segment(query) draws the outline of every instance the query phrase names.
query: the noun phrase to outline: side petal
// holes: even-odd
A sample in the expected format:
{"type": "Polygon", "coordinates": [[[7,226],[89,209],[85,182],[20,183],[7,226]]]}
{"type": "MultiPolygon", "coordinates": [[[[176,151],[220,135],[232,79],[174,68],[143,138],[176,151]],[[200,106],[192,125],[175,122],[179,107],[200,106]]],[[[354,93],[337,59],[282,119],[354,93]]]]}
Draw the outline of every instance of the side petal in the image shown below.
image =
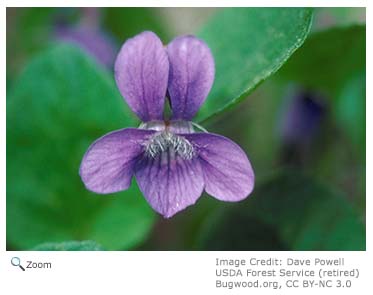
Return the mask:
{"type": "Polygon", "coordinates": [[[244,199],[252,192],[254,185],[254,173],[250,163],[244,151],[234,142],[222,136],[209,133],[196,133],[194,134],[188,134],[184,135],[196,148],[204,175],[205,187],[206,192],[219,200],[228,201],[238,201],[244,199]]]}
{"type": "Polygon", "coordinates": [[[201,40],[193,36],[183,36],[174,39],[167,47],[170,64],[170,72],[169,76],[168,89],[170,97],[173,119],[183,119],[190,120],[195,115],[206,98],[213,84],[215,72],[214,59],[208,46],[201,40]]]}
{"type": "Polygon", "coordinates": [[[116,192],[127,189],[130,185],[135,165],[139,155],[143,152],[142,143],[155,131],[149,131],[130,128],[112,132],[96,140],[89,148],[82,160],[79,173],[87,189],[97,193],[103,194],[116,192]]]}
{"type": "Polygon", "coordinates": [[[171,217],[178,212],[195,203],[202,193],[204,184],[203,179],[203,174],[198,159],[185,160],[176,155],[166,151],[155,158],[145,157],[139,162],[135,173],[136,179],[140,189],[153,209],[167,218],[171,217]]]}
{"type": "Polygon", "coordinates": [[[142,121],[159,120],[163,119],[163,113],[169,70],[169,64],[167,54],[159,38],[152,32],[146,31],[126,41],[122,47],[117,57],[115,64],[115,77],[117,85],[121,93],[130,107],[142,121]]]}

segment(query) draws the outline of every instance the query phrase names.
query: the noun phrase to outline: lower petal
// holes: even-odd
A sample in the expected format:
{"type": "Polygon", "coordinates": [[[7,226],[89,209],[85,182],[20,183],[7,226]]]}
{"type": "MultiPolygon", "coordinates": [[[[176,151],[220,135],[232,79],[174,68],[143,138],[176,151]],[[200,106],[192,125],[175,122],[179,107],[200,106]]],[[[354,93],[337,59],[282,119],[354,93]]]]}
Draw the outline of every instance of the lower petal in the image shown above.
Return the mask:
{"type": "Polygon", "coordinates": [[[84,156],[81,164],[79,173],[87,189],[97,193],[111,193],[127,189],[130,186],[135,164],[139,156],[143,151],[142,143],[155,131],[151,131],[129,128],[112,132],[96,140],[89,148],[84,156]]]}
{"type": "Polygon", "coordinates": [[[202,193],[204,188],[203,175],[198,159],[183,159],[171,151],[166,151],[155,158],[149,157],[144,157],[138,164],[136,168],[135,176],[140,189],[153,209],[167,218],[171,217],[178,212],[195,203],[202,193]]]}
{"type": "Polygon", "coordinates": [[[254,185],[254,173],[250,163],[244,151],[234,142],[222,136],[209,133],[196,133],[183,135],[196,147],[204,177],[205,187],[206,192],[219,200],[228,201],[238,201],[244,199],[252,192],[254,185]]]}

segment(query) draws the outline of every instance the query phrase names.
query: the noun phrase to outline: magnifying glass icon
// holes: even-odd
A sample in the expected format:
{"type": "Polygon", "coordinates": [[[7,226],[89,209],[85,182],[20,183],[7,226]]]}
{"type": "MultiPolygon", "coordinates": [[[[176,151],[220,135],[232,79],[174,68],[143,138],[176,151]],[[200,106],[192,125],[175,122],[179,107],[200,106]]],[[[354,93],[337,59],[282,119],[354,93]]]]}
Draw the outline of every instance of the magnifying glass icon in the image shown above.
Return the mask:
{"type": "Polygon", "coordinates": [[[21,264],[21,262],[19,257],[14,257],[11,259],[11,263],[12,265],[18,267],[16,266],[20,267],[24,272],[25,270],[24,268],[21,264]]]}

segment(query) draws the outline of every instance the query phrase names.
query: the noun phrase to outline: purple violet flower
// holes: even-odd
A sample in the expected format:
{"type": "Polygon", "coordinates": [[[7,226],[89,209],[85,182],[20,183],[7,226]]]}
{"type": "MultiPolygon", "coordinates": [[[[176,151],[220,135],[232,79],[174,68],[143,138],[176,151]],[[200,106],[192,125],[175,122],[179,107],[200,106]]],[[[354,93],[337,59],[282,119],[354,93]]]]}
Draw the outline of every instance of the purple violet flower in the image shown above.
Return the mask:
{"type": "Polygon", "coordinates": [[[60,25],[56,28],[55,35],[58,40],[77,45],[84,50],[98,61],[98,62],[107,67],[112,67],[115,57],[115,46],[111,39],[103,32],[99,30],[92,28],[82,26],[72,27],[60,25]]]}
{"type": "Polygon", "coordinates": [[[244,199],[252,192],[254,185],[254,174],[250,163],[245,153],[237,144],[222,136],[209,133],[191,120],[206,98],[212,86],[215,72],[213,58],[209,48],[204,42],[194,36],[183,36],[175,38],[166,48],[154,33],[146,31],[128,40],[122,46],[115,63],[115,75],[117,86],[130,107],[143,122],[138,128],[128,128],[115,131],[105,135],[94,142],[85,154],[80,167],[80,175],[86,187],[93,192],[105,194],[128,189],[134,174],[140,189],[153,209],[167,218],[195,203],[204,190],[219,200],[232,202],[244,199]],[[167,90],[172,111],[170,120],[164,120],[164,108],[167,90]],[[195,132],[196,126],[204,132],[195,132]]]}
{"type": "Polygon", "coordinates": [[[280,131],[280,135],[283,142],[287,145],[308,145],[315,137],[320,128],[325,111],[326,111],[323,97],[318,93],[297,89],[291,96],[289,101],[286,102],[286,110],[282,115],[280,125],[279,123],[280,131]]]}
{"type": "Polygon", "coordinates": [[[77,25],[73,26],[66,23],[60,20],[56,25],[54,33],[54,37],[58,40],[77,45],[93,57],[100,63],[106,67],[111,68],[115,59],[116,45],[110,36],[104,31],[100,29],[100,12],[98,8],[81,8],[81,18],[77,25]]]}

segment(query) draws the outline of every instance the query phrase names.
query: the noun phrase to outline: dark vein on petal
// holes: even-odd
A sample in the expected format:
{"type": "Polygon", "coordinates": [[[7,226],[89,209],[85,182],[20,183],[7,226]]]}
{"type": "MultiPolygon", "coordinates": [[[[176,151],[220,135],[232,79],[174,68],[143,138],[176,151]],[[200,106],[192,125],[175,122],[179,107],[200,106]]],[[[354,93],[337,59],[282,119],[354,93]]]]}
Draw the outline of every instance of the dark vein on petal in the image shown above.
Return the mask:
{"type": "MultiPolygon", "coordinates": [[[[237,183],[236,177],[230,177],[226,174],[225,174],[219,169],[209,162],[204,159],[205,158],[200,157],[200,160],[204,162],[203,165],[207,164],[205,165],[212,167],[214,171],[215,171],[222,176],[223,176],[223,179],[228,179],[235,184],[235,188],[239,190],[241,186],[238,182],[237,183]]],[[[227,183],[225,182],[223,183],[221,182],[218,183],[225,185],[223,186],[226,187],[230,190],[230,186],[225,184],[227,183]]],[[[203,168],[203,172],[205,173],[205,171],[203,168]]],[[[215,178],[216,179],[217,179],[216,175],[215,178]]]]}

